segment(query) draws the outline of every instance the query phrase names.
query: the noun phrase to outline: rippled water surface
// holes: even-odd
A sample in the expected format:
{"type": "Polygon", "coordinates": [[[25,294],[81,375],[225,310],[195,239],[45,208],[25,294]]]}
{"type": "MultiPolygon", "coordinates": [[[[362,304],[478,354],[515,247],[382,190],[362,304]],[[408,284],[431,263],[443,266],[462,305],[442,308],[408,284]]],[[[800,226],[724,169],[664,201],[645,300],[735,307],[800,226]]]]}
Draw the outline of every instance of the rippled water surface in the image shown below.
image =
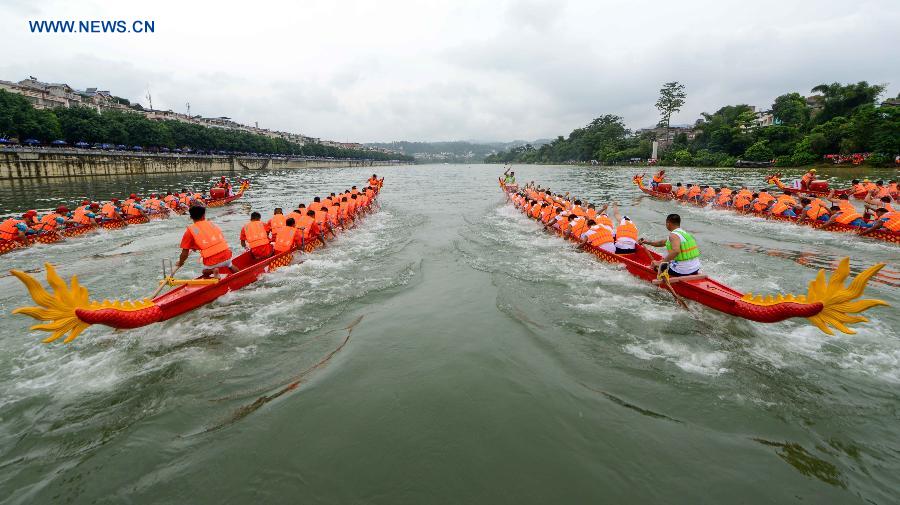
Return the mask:
{"type": "MultiPolygon", "coordinates": [[[[819,267],[830,269],[847,254],[856,272],[880,260],[888,264],[866,293],[894,305],[875,309],[858,334],[828,337],[799,319],[768,326],[735,319],[694,304],[680,310],[667,294],[548,235],[508,205],[497,188],[498,166],[428,166],[378,168],[386,177],[380,211],[299,264],[284,268],[207,306],[167,322],[123,333],[94,326],[70,345],[42,345],[26,318],[7,314],[30,301],[18,281],[4,273],[14,267],[43,276],[42,263],[52,262],[66,279],[76,273],[95,299],[144,297],[154,291],[162,258],[175,258],[185,219],[180,217],[0,255],[0,453],[0,503],[513,503],[899,503],[900,497],[900,252],[898,246],[644,198],[630,182],[632,169],[586,167],[516,167],[520,180],[533,179],[599,203],[616,199],[647,237],[662,238],[664,216],[676,208],[701,244],[706,272],[738,289],[764,293],[803,292],[819,267]]],[[[253,173],[251,191],[238,203],[209,211],[237,247],[237,233],[251,209],[264,213],[365,181],[370,168],[253,173]]],[[[203,184],[210,178],[192,175],[155,178],[38,182],[0,185],[0,213],[128,192],[203,184]]],[[[671,180],[762,184],[760,171],[671,169],[671,180]]],[[[833,173],[837,185],[859,173],[833,173]]]]}

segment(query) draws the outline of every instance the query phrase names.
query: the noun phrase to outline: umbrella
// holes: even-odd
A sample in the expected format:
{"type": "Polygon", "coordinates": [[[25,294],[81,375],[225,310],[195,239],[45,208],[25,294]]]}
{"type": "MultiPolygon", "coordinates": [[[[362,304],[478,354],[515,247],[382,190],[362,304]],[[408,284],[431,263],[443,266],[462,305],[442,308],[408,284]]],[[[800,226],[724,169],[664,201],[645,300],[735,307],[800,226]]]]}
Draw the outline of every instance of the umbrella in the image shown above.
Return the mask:
{"type": "Polygon", "coordinates": [[[167,153],[170,152],[170,149],[165,147],[163,147],[159,150],[162,152],[163,152],[167,153]]]}
{"type": "Polygon", "coordinates": [[[67,145],[66,141],[59,139],[58,139],[51,142],[51,145],[60,146],[62,146],[67,145]]]}
{"type": "Polygon", "coordinates": [[[120,145],[116,145],[116,149],[123,150],[127,149],[127,146],[122,144],[118,144],[120,145]]]}
{"type": "Polygon", "coordinates": [[[74,144],[76,147],[89,147],[90,145],[89,143],[82,141],[81,141],[74,144]]]}
{"type": "Polygon", "coordinates": [[[7,138],[0,138],[0,144],[7,144],[12,142],[7,139],[7,138]]]}
{"type": "Polygon", "coordinates": [[[37,140],[35,139],[27,139],[22,143],[30,145],[40,144],[41,143],[37,140]]]}
{"type": "Polygon", "coordinates": [[[132,149],[135,151],[141,151],[143,147],[135,145],[132,149]]]}

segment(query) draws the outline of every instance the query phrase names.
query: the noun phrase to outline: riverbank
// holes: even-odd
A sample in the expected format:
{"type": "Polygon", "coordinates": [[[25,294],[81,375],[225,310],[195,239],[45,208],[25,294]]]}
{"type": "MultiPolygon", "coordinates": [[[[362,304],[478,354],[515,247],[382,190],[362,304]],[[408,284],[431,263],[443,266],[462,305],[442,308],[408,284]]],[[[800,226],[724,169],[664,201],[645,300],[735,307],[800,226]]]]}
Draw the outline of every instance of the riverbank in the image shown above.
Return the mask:
{"type": "Polygon", "coordinates": [[[302,157],[241,156],[231,155],[201,155],[112,152],[80,152],[73,150],[60,151],[34,150],[18,150],[14,151],[0,151],[0,179],[14,180],[65,177],[89,177],[93,176],[171,174],[199,172],[219,173],[279,169],[341,168],[398,165],[406,162],[302,157]]]}

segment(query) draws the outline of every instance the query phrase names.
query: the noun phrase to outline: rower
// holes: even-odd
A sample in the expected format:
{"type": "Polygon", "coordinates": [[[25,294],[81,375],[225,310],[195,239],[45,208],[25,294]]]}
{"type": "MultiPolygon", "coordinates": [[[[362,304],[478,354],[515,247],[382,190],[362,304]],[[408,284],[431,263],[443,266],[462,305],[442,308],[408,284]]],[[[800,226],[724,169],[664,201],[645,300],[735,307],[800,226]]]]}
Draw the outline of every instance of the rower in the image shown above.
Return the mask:
{"type": "Polygon", "coordinates": [[[660,170],[652,176],[651,186],[654,191],[660,183],[664,182],[665,176],[665,170],[660,170]]]}
{"type": "Polygon", "coordinates": [[[614,234],[610,228],[602,224],[589,220],[588,223],[588,230],[580,237],[593,247],[609,253],[616,253],[614,234]]]}
{"type": "Polygon", "coordinates": [[[674,192],[676,200],[677,199],[682,199],[686,193],[686,188],[681,184],[683,183],[679,182],[677,183],[676,184],[676,188],[674,192]]]}
{"type": "Polygon", "coordinates": [[[373,187],[373,188],[377,186],[379,182],[378,177],[377,179],[377,174],[372,174],[371,178],[368,181],[369,186],[373,187]]]}
{"type": "Polygon", "coordinates": [[[140,203],[142,199],[139,197],[135,197],[130,205],[123,209],[125,214],[126,218],[147,217],[147,214],[144,208],[140,203]]]}
{"type": "Polygon", "coordinates": [[[798,219],[798,223],[802,223],[807,220],[824,222],[828,220],[830,216],[828,205],[824,200],[818,198],[812,199],[805,197],[801,197],[800,204],[802,208],[798,219]]]}
{"type": "Polygon", "coordinates": [[[658,247],[665,245],[667,252],[660,261],[653,260],[650,265],[662,271],[667,269],[670,276],[681,276],[698,274],[700,267],[700,251],[693,236],[680,227],[681,219],[678,214],[671,214],[667,216],[665,225],[670,234],[666,240],[650,241],[641,238],[638,243],[658,247]]]}
{"type": "Polygon", "coordinates": [[[615,231],[615,254],[625,254],[634,253],[638,237],[638,230],[635,224],[626,216],[620,216],[617,203],[613,202],[613,214],[618,224],[615,231]]]}
{"type": "Polygon", "coordinates": [[[798,205],[796,201],[791,195],[789,191],[785,190],[783,194],[776,198],[776,199],[770,210],[771,215],[785,217],[797,217],[797,207],[798,205]]]}
{"type": "Polygon", "coordinates": [[[65,216],[69,213],[68,209],[64,206],[60,206],[53,212],[51,212],[42,217],[38,223],[33,227],[36,231],[44,233],[54,232],[61,229],[65,229],[67,220],[65,216]]]}
{"type": "Polygon", "coordinates": [[[299,230],[296,228],[296,224],[293,218],[288,218],[286,221],[285,226],[279,230],[274,240],[274,250],[275,254],[279,254],[287,252],[301,246],[303,238],[302,233],[298,233],[299,230]]]}
{"type": "Polygon", "coordinates": [[[728,207],[732,205],[732,190],[724,184],[722,184],[720,189],[716,198],[716,205],[722,207],[728,207]]]}
{"type": "Polygon", "coordinates": [[[876,210],[876,219],[872,222],[871,226],[860,231],[859,234],[864,235],[871,233],[880,228],[885,228],[895,233],[900,232],[900,212],[894,211],[889,211],[883,207],[876,210]]]}
{"type": "Polygon", "coordinates": [[[860,227],[867,227],[871,226],[863,219],[863,217],[849,200],[849,195],[843,194],[836,199],[831,196],[824,198],[835,204],[838,208],[826,222],[823,227],[827,227],[836,222],[836,223],[860,227]]]}
{"type": "Polygon", "coordinates": [[[122,220],[118,205],[118,198],[112,198],[111,200],[102,206],[101,211],[102,221],[117,221],[122,220]]]}
{"type": "Polygon", "coordinates": [[[34,211],[29,211],[22,215],[22,219],[9,218],[0,223],[0,240],[4,240],[25,239],[27,235],[38,233],[29,227],[28,220],[33,219],[33,216],[37,213],[34,211]],[[35,214],[29,214],[33,212],[35,214]]]}
{"type": "Polygon", "coordinates": [[[813,181],[815,181],[816,177],[816,168],[812,168],[801,177],[800,184],[802,189],[808,189],[813,181]]]}
{"type": "Polygon", "coordinates": [[[255,259],[260,260],[271,256],[273,250],[270,243],[269,230],[266,224],[261,221],[261,216],[259,212],[252,212],[250,216],[250,221],[242,227],[239,238],[241,246],[248,250],[255,259]]]}
{"type": "Polygon", "coordinates": [[[702,188],[702,193],[697,201],[702,200],[703,203],[710,203],[715,199],[716,193],[715,189],[705,184],[702,188]]]}
{"type": "Polygon", "coordinates": [[[297,208],[289,213],[286,217],[288,219],[293,219],[295,223],[299,221],[301,217],[305,215],[307,210],[304,203],[300,203],[297,208]]]}
{"type": "Polygon", "coordinates": [[[75,208],[73,212],[72,221],[74,224],[82,226],[93,225],[97,224],[97,219],[99,216],[95,213],[93,208],[97,204],[92,204],[89,200],[81,201],[81,205],[75,208]]]}
{"type": "Polygon", "coordinates": [[[307,210],[305,215],[301,216],[295,223],[295,227],[302,231],[306,244],[312,241],[320,235],[320,230],[316,222],[316,212],[312,210],[307,210]]]}
{"type": "Polygon", "coordinates": [[[689,182],[686,197],[687,200],[696,202],[700,200],[699,199],[701,193],[701,189],[699,185],[691,184],[689,182]]]}
{"type": "Polygon", "coordinates": [[[267,223],[267,227],[273,235],[277,234],[278,230],[286,225],[286,218],[283,214],[282,208],[275,208],[273,216],[267,223]]]}
{"type": "Polygon", "coordinates": [[[188,210],[193,223],[187,227],[180,244],[182,250],[176,266],[180,268],[184,264],[192,250],[199,250],[203,267],[203,278],[218,274],[220,268],[227,268],[232,272],[238,272],[237,268],[232,265],[232,253],[220,228],[213,223],[205,219],[206,208],[202,206],[193,206],[188,210]]]}
{"type": "Polygon", "coordinates": [[[511,171],[511,167],[504,172],[504,184],[509,185],[516,185],[515,172],[511,171]]]}

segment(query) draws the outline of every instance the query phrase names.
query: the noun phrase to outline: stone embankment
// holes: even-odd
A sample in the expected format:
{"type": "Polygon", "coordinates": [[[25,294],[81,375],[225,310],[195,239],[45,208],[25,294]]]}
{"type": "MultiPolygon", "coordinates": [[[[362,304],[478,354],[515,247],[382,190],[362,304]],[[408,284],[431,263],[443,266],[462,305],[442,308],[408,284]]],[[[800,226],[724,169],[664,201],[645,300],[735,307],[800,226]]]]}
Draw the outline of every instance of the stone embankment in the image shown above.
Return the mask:
{"type": "Polygon", "coordinates": [[[61,177],[81,177],[119,175],[143,175],[200,172],[218,173],[278,169],[330,168],[397,165],[397,162],[383,161],[251,156],[170,154],[55,151],[44,150],[20,151],[0,151],[0,180],[35,179],[61,177]]]}

